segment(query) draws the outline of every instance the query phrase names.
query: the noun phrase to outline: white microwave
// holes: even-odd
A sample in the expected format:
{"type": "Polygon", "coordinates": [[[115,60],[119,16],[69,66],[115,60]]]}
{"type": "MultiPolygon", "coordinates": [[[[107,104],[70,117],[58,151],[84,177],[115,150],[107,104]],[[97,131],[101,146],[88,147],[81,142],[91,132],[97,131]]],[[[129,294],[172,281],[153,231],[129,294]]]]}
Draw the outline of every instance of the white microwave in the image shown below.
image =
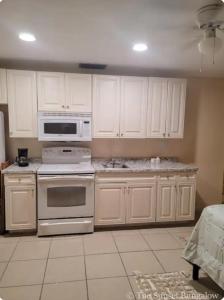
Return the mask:
{"type": "Polygon", "coordinates": [[[91,114],[85,113],[77,113],[79,114],[74,113],[38,112],[38,140],[41,141],[92,141],[91,130],[91,114]]]}

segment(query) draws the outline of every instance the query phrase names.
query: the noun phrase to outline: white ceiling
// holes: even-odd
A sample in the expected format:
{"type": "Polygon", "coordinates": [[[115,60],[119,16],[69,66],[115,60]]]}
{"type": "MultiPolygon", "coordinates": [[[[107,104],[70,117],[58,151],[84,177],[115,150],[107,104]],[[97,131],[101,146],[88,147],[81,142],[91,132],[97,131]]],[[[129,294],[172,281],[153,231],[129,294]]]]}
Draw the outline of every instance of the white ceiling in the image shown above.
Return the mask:
{"type": "MultiPolygon", "coordinates": [[[[2,66],[16,67],[31,64],[38,67],[55,66],[66,66],[71,70],[81,62],[109,64],[107,72],[126,72],[131,71],[144,74],[186,74],[190,76],[207,76],[224,77],[224,50],[217,55],[215,66],[210,60],[205,62],[203,74],[199,73],[200,63],[200,56],[197,49],[197,39],[202,34],[195,27],[195,12],[203,5],[213,1],[201,0],[4,0],[0,5],[0,61],[2,66]],[[18,39],[18,33],[24,31],[32,32],[38,40],[34,43],[26,43],[18,39]],[[148,43],[149,51],[142,53],[132,52],[132,44],[139,41],[148,43]]],[[[220,34],[224,42],[224,33],[220,34]]]]}

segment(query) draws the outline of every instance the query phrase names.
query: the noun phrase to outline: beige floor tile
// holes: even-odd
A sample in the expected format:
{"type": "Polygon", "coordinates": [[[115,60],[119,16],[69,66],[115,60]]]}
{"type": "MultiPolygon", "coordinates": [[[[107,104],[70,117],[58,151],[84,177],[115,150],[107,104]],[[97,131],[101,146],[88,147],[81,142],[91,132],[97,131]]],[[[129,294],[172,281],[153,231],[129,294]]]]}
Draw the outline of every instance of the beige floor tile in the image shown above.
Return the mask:
{"type": "Polygon", "coordinates": [[[119,254],[102,254],[98,255],[90,255],[86,256],[86,266],[87,278],[90,279],[100,278],[111,277],[126,276],[126,274],[120,257],[119,254]]]}
{"type": "Polygon", "coordinates": [[[115,278],[111,278],[99,279],[88,280],[88,284],[89,300],[121,300],[132,299],[134,300],[132,290],[128,280],[127,277],[119,277],[115,278]]]}
{"type": "Polygon", "coordinates": [[[133,271],[138,271],[144,274],[163,273],[164,271],[163,269],[154,255],[152,251],[146,251],[142,252],[133,252],[121,253],[121,257],[128,275],[133,275],[133,271]]]}
{"type": "Polygon", "coordinates": [[[20,242],[32,241],[30,242],[34,241],[32,242],[39,241],[50,241],[53,239],[50,237],[39,237],[36,235],[28,235],[24,236],[21,236],[21,237],[19,241],[20,242]]]}
{"type": "Polygon", "coordinates": [[[180,244],[181,244],[183,248],[186,246],[191,235],[191,233],[189,232],[174,232],[170,234],[175,237],[173,238],[176,238],[180,244]]]}
{"type": "Polygon", "coordinates": [[[20,238],[21,237],[5,235],[0,235],[0,244],[3,243],[15,243],[19,242],[20,238]]]}
{"type": "Polygon", "coordinates": [[[63,282],[68,281],[83,280],[86,278],[85,277],[84,256],[79,256],[77,257],[70,257],[53,259],[49,259],[47,265],[47,266],[44,283],[52,283],[63,282]]]}
{"type": "Polygon", "coordinates": [[[85,254],[98,254],[109,253],[113,253],[117,252],[117,249],[114,241],[112,236],[109,234],[100,234],[96,235],[90,236],[85,236],[84,239],[84,244],[85,254]]]}
{"type": "Polygon", "coordinates": [[[112,234],[114,237],[119,236],[126,236],[133,235],[137,235],[141,234],[139,232],[139,230],[115,230],[117,231],[112,231],[112,234]]]}
{"type": "Polygon", "coordinates": [[[10,262],[4,274],[0,283],[1,288],[2,287],[17,286],[27,285],[40,284],[43,282],[44,273],[46,265],[46,260],[31,260],[29,261],[18,261],[10,262]]]}
{"type": "Polygon", "coordinates": [[[159,232],[161,233],[154,233],[144,234],[144,237],[151,249],[155,250],[170,249],[178,249],[183,248],[182,244],[170,234],[167,232],[168,233],[163,233],[159,232]]]}
{"type": "Polygon", "coordinates": [[[73,239],[79,238],[78,239],[82,238],[83,234],[75,234],[73,235],[69,234],[66,234],[62,235],[58,235],[52,236],[52,240],[65,240],[70,239],[68,240],[73,239]]]}
{"type": "Polygon", "coordinates": [[[155,251],[154,254],[155,254],[162,265],[166,272],[183,271],[183,270],[186,271],[192,270],[192,266],[188,263],[182,258],[181,259],[182,251],[182,250],[178,249],[180,250],[167,250],[155,251]]]}
{"type": "Polygon", "coordinates": [[[16,249],[13,255],[12,260],[26,260],[43,259],[47,258],[50,246],[50,241],[33,241],[27,242],[29,241],[25,242],[21,242],[18,244],[16,249]]]}
{"type": "Polygon", "coordinates": [[[0,288],[0,297],[5,300],[39,300],[40,295],[41,291],[41,285],[34,285],[32,286],[24,286],[16,287],[4,288],[0,288]]]}
{"type": "Polygon", "coordinates": [[[84,254],[83,247],[83,243],[81,238],[77,238],[73,239],[63,239],[53,240],[51,246],[49,256],[51,258],[63,257],[70,256],[77,256],[82,255],[84,254]]]}
{"type": "Polygon", "coordinates": [[[12,256],[13,252],[15,249],[17,244],[15,243],[0,243],[0,262],[2,262],[10,260],[11,256],[12,256]]]}
{"type": "Polygon", "coordinates": [[[142,234],[155,233],[167,233],[167,232],[166,228],[151,228],[147,229],[141,229],[138,231],[142,234]]]}
{"type": "Polygon", "coordinates": [[[118,236],[114,237],[116,244],[118,248],[119,252],[140,251],[148,250],[150,249],[149,247],[141,235],[129,235],[127,236],[118,236]]]}
{"type": "Polygon", "coordinates": [[[7,262],[4,262],[0,263],[0,277],[1,279],[2,275],[6,268],[7,264],[7,262]]]}
{"type": "Polygon", "coordinates": [[[87,291],[86,282],[84,281],[77,281],[75,282],[69,282],[50,284],[45,284],[43,287],[42,295],[41,300],[87,300],[87,291]]]}
{"type": "Polygon", "coordinates": [[[182,226],[178,227],[175,227],[167,228],[167,231],[172,233],[173,232],[190,232],[191,234],[192,230],[193,232],[194,226],[191,226],[187,227],[189,226],[185,227],[181,227],[182,226]]]}

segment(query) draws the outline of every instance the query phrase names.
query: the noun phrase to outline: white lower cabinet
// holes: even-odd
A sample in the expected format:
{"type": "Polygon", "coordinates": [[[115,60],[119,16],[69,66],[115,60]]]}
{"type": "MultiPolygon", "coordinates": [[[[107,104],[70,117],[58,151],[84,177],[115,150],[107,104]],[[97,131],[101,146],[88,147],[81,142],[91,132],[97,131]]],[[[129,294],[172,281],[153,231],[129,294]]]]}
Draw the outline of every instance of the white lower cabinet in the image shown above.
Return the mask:
{"type": "Polygon", "coordinates": [[[112,184],[108,183],[102,183],[96,184],[95,193],[95,225],[106,225],[121,224],[125,224],[125,184],[113,183],[112,184]]]}
{"type": "Polygon", "coordinates": [[[131,185],[128,186],[126,196],[126,223],[142,223],[155,222],[156,218],[155,214],[156,204],[156,180],[151,180],[151,182],[145,183],[138,183],[131,185]]]}
{"type": "Polygon", "coordinates": [[[156,222],[169,222],[194,220],[195,213],[196,178],[194,175],[190,176],[181,176],[162,176],[143,178],[101,178],[96,181],[95,194],[95,225],[103,225],[136,224],[156,222]]]}
{"type": "Polygon", "coordinates": [[[194,220],[195,214],[195,208],[196,186],[196,176],[176,176],[174,177],[160,177],[158,181],[157,192],[157,216],[156,218],[157,222],[182,221],[194,220]]]}
{"type": "MultiPolygon", "coordinates": [[[[24,185],[23,183],[24,179],[23,176],[9,176],[5,175],[5,208],[6,226],[6,230],[12,231],[15,230],[21,230],[36,229],[36,184],[30,184],[24,185]]],[[[30,182],[36,181],[34,175],[30,175],[30,182]]],[[[27,180],[29,176],[26,176],[27,180]]]]}
{"type": "Polygon", "coordinates": [[[150,179],[145,180],[145,179],[140,180],[139,178],[135,180],[132,178],[130,182],[124,179],[124,182],[120,183],[116,183],[116,179],[111,179],[111,183],[105,183],[103,178],[101,183],[100,180],[96,183],[95,192],[95,225],[106,225],[132,223],[138,223],[155,222],[156,189],[156,180],[150,179]]]}
{"type": "Polygon", "coordinates": [[[176,188],[176,182],[175,177],[170,178],[168,177],[161,177],[158,182],[157,191],[157,215],[156,219],[158,222],[175,221],[176,215],[175,209],[176,203],[176,195],[177,197],[176,188]]]}
{"type": "Polygon", "coordinates": [[[195,214],[195,207],[196,187],[196,181],[194,176],[191,176],[187,177],[180,177],[177,182],[177,189],[178,193],[176,207],[176,220],[179,221],[194,220],[195,214]]]}

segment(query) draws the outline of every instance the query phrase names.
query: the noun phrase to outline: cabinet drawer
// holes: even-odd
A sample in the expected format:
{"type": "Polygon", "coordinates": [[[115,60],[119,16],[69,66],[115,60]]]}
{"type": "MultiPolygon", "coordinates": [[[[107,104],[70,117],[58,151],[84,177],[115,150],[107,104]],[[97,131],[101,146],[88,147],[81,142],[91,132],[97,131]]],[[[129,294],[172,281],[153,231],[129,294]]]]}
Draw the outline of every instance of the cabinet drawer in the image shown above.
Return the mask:
{"type": "Polygon", "coordinates": [[[33,174],[19,175],[17,174],[13,175],[15,174],[11,175],[5,175],[4,180],[5,180],[5,184],[6,186],[13,185],[32,185],[36,183],[35,175],[33,174]]]}

